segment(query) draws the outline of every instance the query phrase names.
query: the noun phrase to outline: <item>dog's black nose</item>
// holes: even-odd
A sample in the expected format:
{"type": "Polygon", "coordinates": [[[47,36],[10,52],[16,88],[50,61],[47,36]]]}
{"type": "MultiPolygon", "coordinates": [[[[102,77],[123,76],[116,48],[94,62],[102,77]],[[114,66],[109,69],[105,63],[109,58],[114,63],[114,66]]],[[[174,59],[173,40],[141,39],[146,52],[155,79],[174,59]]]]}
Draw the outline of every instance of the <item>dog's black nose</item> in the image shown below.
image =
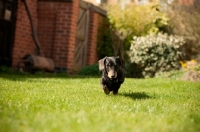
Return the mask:
{"type": "Polygon", "coordinates": [[[115,76],[116,75],[112,75],[111,78],[114,78],[115,76]]]}

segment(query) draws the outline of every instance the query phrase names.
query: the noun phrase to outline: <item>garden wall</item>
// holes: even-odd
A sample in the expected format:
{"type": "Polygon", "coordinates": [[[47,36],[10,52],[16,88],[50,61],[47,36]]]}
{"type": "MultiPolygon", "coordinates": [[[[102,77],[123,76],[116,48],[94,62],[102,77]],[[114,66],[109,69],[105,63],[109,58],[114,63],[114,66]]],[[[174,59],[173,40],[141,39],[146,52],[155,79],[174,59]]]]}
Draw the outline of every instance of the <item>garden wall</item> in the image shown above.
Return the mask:
{"type": "MultiPolygon", "coordinates": [[[[65,71],[69,73],[73,73],[74,61],[74,51],[76,47],[76,38],[77,24],[79,12],[79,4],[84,1],[75,0],[26,0],[29,7],[37,34],[41,45],[41,48],[43,52],[45,57],[50,58],[54,61],[57,71],[65,71]]],[[[17,15],[15,35],[14,44],[12,55],[12,67],[17,68],[18,63],[22,57],[23,57],[27,54],[37,54],[35,45],[32,36],[30,21],[26,12],[24,4],[21,0],[18,0],[18,6],[16,14],[17,15]]],[[[89,20],[89,25],[87,57],[86,64],[89,65],[97,63],[98,58],[96,52],[97,41],[99,22],[102,17],[106,17],[106,13],[99,8],[91,4],[89,11],[90,11],[89,20]]]]}

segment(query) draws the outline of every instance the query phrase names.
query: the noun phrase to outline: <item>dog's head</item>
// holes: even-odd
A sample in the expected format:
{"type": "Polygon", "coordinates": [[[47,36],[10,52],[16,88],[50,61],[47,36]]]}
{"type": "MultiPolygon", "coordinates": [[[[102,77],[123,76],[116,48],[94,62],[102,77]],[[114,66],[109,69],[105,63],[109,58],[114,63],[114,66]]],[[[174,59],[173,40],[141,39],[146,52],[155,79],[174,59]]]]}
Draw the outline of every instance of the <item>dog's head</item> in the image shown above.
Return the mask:
{"type": "Polygon", "coordinates": [[[118,74],[117,76],[118,71],[120,68],[124,68],[125,64],[125,61],[122,59],[118,57],[106,57],[102,59],[101,59],[98,61],[99,65],[99,70],[101,71],[105,70],[106,72],[106,73],[110,79],[112,79],[117,78],[118,74]]]}

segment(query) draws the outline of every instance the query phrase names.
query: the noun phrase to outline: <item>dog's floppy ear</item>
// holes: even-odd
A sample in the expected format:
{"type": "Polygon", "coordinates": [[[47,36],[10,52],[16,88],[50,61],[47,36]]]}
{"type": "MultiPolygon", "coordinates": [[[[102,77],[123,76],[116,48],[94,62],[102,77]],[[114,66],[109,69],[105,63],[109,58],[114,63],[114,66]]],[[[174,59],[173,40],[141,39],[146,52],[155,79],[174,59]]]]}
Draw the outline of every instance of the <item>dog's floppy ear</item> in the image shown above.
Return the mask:
{"type": "Polygon", "coordinates": [[[125,68],[125,61],[118,56],[117,58],[120,60],[120,66],[123,68],[125,68]]]}
{"type": "Polygon", "coordinates": [[[105,67],[104,63],[107,57],[103,57],[105,58],[99,60],[98,62],[99,66],[99,70],[101,71],[104,70],[104,65],[105,67]]]}

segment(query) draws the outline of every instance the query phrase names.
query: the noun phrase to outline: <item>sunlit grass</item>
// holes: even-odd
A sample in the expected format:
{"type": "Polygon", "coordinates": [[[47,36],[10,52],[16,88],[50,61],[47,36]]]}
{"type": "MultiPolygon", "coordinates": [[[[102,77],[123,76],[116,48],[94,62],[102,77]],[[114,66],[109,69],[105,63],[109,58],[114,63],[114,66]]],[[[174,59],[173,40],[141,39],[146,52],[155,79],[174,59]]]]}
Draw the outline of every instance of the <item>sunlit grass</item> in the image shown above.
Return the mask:
{"type": "Polygon", "coordinates": [[[54,76],[28,75],[8,75],[4,74],[0,76],[0,131],[4,132],[11,131],[30,131],[34,132],[38,131],[75,132],[108,132],[106,131],[113,132],[136,132],[153,132],[157,131],[168,132],[176,132],[180,131],[185,132],[196,132],[200,131],[200,83],[196,82],[186,82],[175,80],[154,78],[156,79],[134,79],[126,78],[125,82],[122,85],[117,96],[109,95],[105,95],[100,85],[99,78],[87,78],[89,77],[74,78],[54,76]]]}

